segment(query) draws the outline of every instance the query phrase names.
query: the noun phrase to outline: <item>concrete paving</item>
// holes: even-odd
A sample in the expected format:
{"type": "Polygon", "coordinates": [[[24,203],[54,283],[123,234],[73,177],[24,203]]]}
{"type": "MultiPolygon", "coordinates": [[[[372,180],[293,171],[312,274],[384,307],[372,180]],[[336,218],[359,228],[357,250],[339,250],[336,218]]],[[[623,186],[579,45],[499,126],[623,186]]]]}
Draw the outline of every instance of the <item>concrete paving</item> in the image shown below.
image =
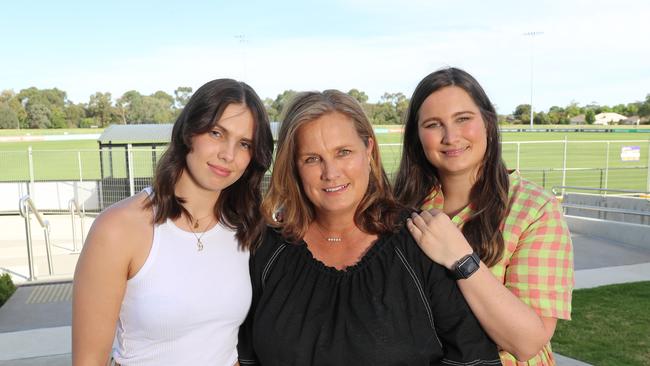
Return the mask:
{"type": "MultiPolygon", "coordinates": [[[[24,222],[23,218],[0,216],[0,272],[8,272],[20,286],[17,291],[0,310],[0,366],[46,365],[55,366],[71,364],[71,281],[78,254],[72,248],[70,216],[49,217],[52,227],[53,256],[55,270],[54,275],[48,275],[44,243],[35,241],[36,273],[39,281],[27,282],[29,273],[26,261],[26,252],[24,222]]],[[[610,284],[650,280],[650,248],[614,242],[586,235],[573,234],[576,288],[588,288],[610,284]]],[[[556,354],[557,366],[589,366],[586,363],[556,354]]],[[[35,223],[32,228],[35,240],[39,229],[35,223]]],[[[86,232],[90,226],[91,219],[85,223],[86,232]]]]}

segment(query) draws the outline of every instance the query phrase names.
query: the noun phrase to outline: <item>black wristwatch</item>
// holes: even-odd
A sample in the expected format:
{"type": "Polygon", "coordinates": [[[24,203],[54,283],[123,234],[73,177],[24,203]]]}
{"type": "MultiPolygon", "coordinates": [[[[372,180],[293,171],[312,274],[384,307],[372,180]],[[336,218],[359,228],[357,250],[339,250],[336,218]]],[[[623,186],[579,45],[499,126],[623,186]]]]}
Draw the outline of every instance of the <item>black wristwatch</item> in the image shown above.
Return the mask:
{"type": "Polygon", "coordinates": [[[452,267],[452,272],[457,280],[461,279],[465,279],[469,277],[479,269],[480,263],[480,259],[477,253],[473,252],[472,254],[467,255],[463,257],[455,263],[452,267]]]}

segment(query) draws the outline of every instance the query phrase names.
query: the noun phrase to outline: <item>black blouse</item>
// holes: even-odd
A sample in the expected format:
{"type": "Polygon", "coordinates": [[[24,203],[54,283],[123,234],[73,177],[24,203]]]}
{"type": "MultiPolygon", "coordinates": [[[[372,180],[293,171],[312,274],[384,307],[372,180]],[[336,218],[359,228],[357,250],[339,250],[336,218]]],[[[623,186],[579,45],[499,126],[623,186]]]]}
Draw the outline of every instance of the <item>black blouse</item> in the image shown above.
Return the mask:
{"type": "Polygon", "coordinates": [[[264,242],[251,258],[250,266],[253,285],[253,303],[247,319],[240,329],[238,350],[240,365],[418,365],[501,365],[496,346],[487,336],[470,310],[449,271],[428,259],[404,227],[400,232],[379,238],[357,264],[342,270],[327,266],[313,257],[305,242],[290,244],[274,231],[269,228],[264,242]]]}

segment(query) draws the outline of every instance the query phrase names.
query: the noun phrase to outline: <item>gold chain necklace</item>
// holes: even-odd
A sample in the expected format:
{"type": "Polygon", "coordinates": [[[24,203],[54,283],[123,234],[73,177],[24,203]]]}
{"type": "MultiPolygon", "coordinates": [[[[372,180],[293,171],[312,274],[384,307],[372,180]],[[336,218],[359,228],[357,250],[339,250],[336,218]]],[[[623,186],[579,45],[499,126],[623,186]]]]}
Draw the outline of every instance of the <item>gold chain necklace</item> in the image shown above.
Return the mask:
{"type": "Polygon", "coordinates": [[[324,228],[316,221],[314,221],[316,228],[319,233],[327,242],[332,243],[339,243],[343,241],[343,237],[351,232],[356,228],[356,225],[354,225],[350,228],[346,230],[344,230],[342,234],[339,236],[329,236],[325,234],[323,230],[324,228]]]}
{"type": "MultiPolygon", "coordinates": [[[[214,216],[213,218],[206,227],[206,230],[204,231],[199,235],[193,230],[197,229],[199,227],[198,220],[193,224],[189,218],[188,219],[190,226],[191,231],[195,237],[197,241],[196,243],[197,249],[197,251],[202,251],[204,248],[204,244],[201,240],[202,237],[206,234],[208,230],[207,230],[210,226],[215,220],[214,216]]],[[[207,217],[206,215],[204,218],[207,217]]]]}

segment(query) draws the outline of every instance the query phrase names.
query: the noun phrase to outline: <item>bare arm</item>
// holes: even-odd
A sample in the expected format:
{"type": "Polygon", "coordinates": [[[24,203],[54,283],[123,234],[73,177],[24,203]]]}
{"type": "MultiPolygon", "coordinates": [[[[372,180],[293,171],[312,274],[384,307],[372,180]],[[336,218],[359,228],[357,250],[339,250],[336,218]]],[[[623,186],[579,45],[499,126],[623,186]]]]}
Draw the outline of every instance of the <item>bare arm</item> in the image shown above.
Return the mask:
{"type": "Polygon", "coordinates": [[[499,282],[482,262],[480,269],[468,279],[457,281],[460,289],[473,312],[485,330],[500,348],[512,354],[520,361],[525,361],[535,356],[545,344],[549,342],[554,334],[557,318],[542,317],[499,282]]]}
{"type": "MultiPolygon", "coordinates": [[[[486,266],[482,262],[479,270],[467,279],[459,280],[458,284],[467,302],[484,329],[500,348],[512,354],[519,360],[524,361],[533,357],[552,338],[557,319],[541,317],[529,306],[522,301],[495,278],[486,266]]],[[[458,259],[472,252],[472,248],[459,230],[446,215],[434,211],[433,214],[424,211],[420,215],[414,214],[406,224],[417,243],[432,260],[450,269],[458,259]]]]}
{"type": "Polygon", "coordinates": [[[96,219],[90,231],[75,270],[73,298],[72,341],[72,357],[73,365],[106,365],[109,358],[121,304],[124,295],[132,255],[124,232],[128,230],[124,218],[119,210],[109,210],[96,219]]]}

